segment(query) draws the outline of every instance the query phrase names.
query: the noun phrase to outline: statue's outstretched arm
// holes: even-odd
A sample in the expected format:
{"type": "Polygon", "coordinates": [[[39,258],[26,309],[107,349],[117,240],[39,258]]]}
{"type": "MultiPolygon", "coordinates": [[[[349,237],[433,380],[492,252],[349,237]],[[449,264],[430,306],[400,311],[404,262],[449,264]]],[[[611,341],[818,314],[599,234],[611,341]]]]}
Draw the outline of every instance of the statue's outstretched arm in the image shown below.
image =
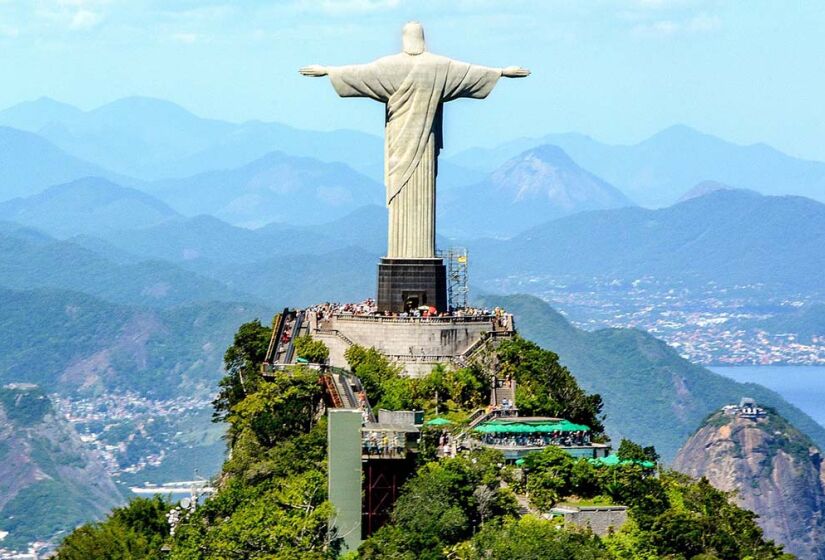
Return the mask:
{"type": "Polygon", "coordinates": [[[319,65],[309,65],[299,69],[299,73],[302,75],[312,77],[322,77],[327,75],[328,71],[326,67],[319,65]]]}
{"type": "Polygon", "coordinates": [[[530,70],[516,66],[510,66],[502,69],[501,74],[503,77],[514,78],[521,78],[526,77],[530,75],[530,70]]]}

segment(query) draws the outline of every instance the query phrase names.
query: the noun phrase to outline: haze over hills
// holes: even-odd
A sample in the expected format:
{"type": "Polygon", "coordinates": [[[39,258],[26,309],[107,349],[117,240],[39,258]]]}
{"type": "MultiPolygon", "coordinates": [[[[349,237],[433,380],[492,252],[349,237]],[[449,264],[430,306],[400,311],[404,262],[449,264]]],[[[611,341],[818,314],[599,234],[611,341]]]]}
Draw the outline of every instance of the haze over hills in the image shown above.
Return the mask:
{"type": "Polygon", "coordinates": [[[165,180],[147,186],[148,190],[185,215],[210,214],[234,224],[250,227],[262,226],[273,221],[303,224],[318,224],[343,216],[363,205],[382,203],[383,187],[345,165],[338,163],[323,163],[310,158],[290,156],[283,153],[274,152],[237,169],[206,172],[189,178],[165,180]]]}
{"type": "Polygon", "coordinates": [[[199,117],[172,102],[148,97],[128,97],[111,102],[90,111],[85,111],[45,98],[16,105],[0,112],[0,123],[41,135],[69,153],[115,171],[147,180],[194,175],[212,170],[241,167],[275,150],[298,156],[311,156],[323,161],[344,161],[356,168],[380,162],[382,139],[360,132],[343,130],[328,132],[300,130],[282,124],[253,121],[239,124],[199,117]]]}
{"type": "Polygon", "coordinates": [[[491,149],[475,148],[454,155],[450,160],[458,165],[488,171],[528,148],[544,144],[553,144],[562,148],[576,163],[614,185],[636,202],[644,206],[659,207],[672,204],[691,186],[706,180],[720,181],[733,187],[753,189],[763,194],[780,195],[788,194],[806,196],[825,202],[825,163],[794,158],[764,144],[741,146],[681,125],[677,125],[666,129],[637,144],[629,145],[608,145],[581,134],[551,134],[537,139],[519,139],[491,149]]]}
{"type": "Polygon", "coordinates": [[[47,238],[36,238],[23,230],[22,236],[12,231],[0,234],[0,286],[13,289],[54,288],[81,291],[113,302],[163,307],[199,302],[218,301],[255,301],[253,296],[231,290],[219,281],[207,278],[164,261],[145,261],[126,264],[118,264],[74,243],[47,238]]]}
{"type": "Polygon", "coordinates": [[[662,278],[678,278],[687,283],[715,282],[726,285],[762,283],[783,288],[815,292],[822,292],[821,272],[825,267],[825,204],[801,197],[787,196],[782,197],[762,196],[744,191],[718,191],[659,210],[632,208],[586,212],[552,221],[505,241],[486,240],[473,243],[471,247],[481,258],[477,260],[476,274],[488,278],[509,275],[552,275],[569,278],[591,278],[595,276],[631,280],[647,276],[662,278]]]}
{"type": "Polygon", "coordinates": [[[11,128],[0,126],[0,184],[0,201],[16,197],[33,195],[52,185],[63,183],[89,176],[97,176],[115,178],[114,174],[100,167],[81,160],[68,154],[37,135],[11,128]]]}
{"type": "Polygon", "coordinates": [[[519,154],[496,169],[481,183],[451,190],[443,194],[439,208],[439,227],[448,234],[467,237],[486,236],[509,236],[552,219],[582,211],[632,206],[632,202],[614,187],[578,166],[560,148],[550,145],[542,145],[519,154]]]}
{"type": "Polygon", "coordinates": [[[96,234],[101,235],[120,230],[150,227],[178,217],[177,213],[164,203],[136,189],[119,186],[103,178],[89,177],[64,184],[53,186],[37,194],[0,203],[0,219],[12,221],[43,230],[52,235],[64,238],[79,234],[96,234]]]}

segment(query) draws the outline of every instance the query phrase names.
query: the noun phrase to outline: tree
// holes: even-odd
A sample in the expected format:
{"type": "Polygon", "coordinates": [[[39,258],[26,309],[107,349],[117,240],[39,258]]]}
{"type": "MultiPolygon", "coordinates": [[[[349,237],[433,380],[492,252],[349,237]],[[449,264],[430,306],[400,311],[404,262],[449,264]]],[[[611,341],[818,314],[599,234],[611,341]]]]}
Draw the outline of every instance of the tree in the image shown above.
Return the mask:
{"type": "Polygon", "coordinates": [[[474,529],[484,522],[515,513],[516,503],[511,491],[500,486],[504,473],[502,456],[495,451],[483,450],[466,456],[440,460],[423,465],[418,472],[403,488],[393,510],[391,524],[382,528],[358,549],[362,559],[400,558],[431,559],[443,559],[446,548],[470,537],[474,529]]]}
{"type": "Polygon", "coordinates": [[[288,371],[277,372],[272,379],[260,385],[257,391],[248,395],[233,407],[227,419],[230,425],[230,433],[233,440],[239,435],[247,431],[252,433],[262,447],[271,447],[278,443],[309,432],[315,421],[321,403],[322,389],[318,382],[318,373],[301,367],[296,367],[288,371]]]}
{"type": "Polygon", "coordinates": [[[589,395],[580,388],[570,371],[559,363],[558,355],[520,337],[515,337],[501,343],[497,350],[497,356],[500,363],[500,375],[513,377],[517,381],[516,396],[516,404],[523,415],[549,416],[566,418],[589,426],[594,434],[601,434],[604,430],[600,417],[603,404],[599,394],[589,395]]]}
{"type": "Polygon", "coordinates": [[[380,403],[386,389],[387,384],[401,378],[401,368],[389,361],[389,359],[374,348],[367,349],[361,346],[353,345],[346,350],[345,357],[353,373],[359,377],[371,403],[380,403]]]}
{"type": "Polygon", "coordinates": [[[259,371],[260,364],[264,361],[271,336],[272,329],[265,327],[257,319],[240,326],[234,337],[233,343],[226,351],[224,357],[225,376],[219,381],[219,394],[213,402],[213,422],[225,422],[231,409],[247,395],[255,391],[262,380],[259,371]]]}
{"type": "Polygon", "coordinates": [[[300,358],[304,359],[311,363],[320,364],[325,364],[329,356],[329,349],[323,341],[315,340],[309,335],[304,335],[296,338],[294,342],[296,355],[300,358]]]}
{"type": "Polygon", "coordinates": [[[597,537],[588,531],[559,528],[557,523],[527,515],[519,519],[505,518],[499,522],[487,524],[471,540],[456,546],[453,550],[454,557],[459,560],[532,560],[536,559],[549,560],[584,560],[607,559],[612,557],[597,537]]]}
{"type": "Polygon", "coordinates": [[[101,523],[87,524],[72,532],[59,546],[57,559],[62,560],[87,560],[92,558],[103,560],[153,560],[161,558],[161,548],[165,540],[170,535],[166,515],[173,505],[157,496],[149,499],[138,498],[133,500],[126,506],[113,510],[109,517],[101,523]]]}
{"type": "Polygon", "coordinates": [[[659,455],[656,451],[654,446],[650,446],[644,447],[630,440],[622,438],[616,455],[623,461],[651,462],[655,463],[659,460],[659,455]]]}
{"type": "Polygon", "coordinates": [[[322,471],[312,470],[294,476],[267,481],[256,485],[247,485],[237,480],[230,481],[215,498],[209,500],[178,526],[171,560],[194,560],[203,558],[234,559],[260,558],[294,560],[330,560],[336,558],[339,544],[328,535],[328,521],[334,512],[326,497],[326,476],[322,471]]]}

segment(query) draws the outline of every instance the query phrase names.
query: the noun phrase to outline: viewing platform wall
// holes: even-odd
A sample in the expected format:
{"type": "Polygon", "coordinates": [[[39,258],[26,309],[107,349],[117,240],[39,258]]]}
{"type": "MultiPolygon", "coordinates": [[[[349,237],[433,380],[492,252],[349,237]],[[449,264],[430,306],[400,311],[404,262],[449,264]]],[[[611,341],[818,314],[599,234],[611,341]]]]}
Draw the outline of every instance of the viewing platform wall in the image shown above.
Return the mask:
{"type": "Polygon", "coordinates": [[[374,347],[395,362],[402,365],[406,374],[414,377],[427,375],[437,363],[453,363],[459,366],[483,342],[491,337],[510,336],[515,332],[511,315],[496,316],[492,315],[438,317],[385,317],[381,316],[336,314],[319,320],[315,317],[309,317],[310,331],[313,337],[324,342],[330,348],[330,366],[347,368],[344,352],[352,345],[356,344],[367,348],[374,347]]]}

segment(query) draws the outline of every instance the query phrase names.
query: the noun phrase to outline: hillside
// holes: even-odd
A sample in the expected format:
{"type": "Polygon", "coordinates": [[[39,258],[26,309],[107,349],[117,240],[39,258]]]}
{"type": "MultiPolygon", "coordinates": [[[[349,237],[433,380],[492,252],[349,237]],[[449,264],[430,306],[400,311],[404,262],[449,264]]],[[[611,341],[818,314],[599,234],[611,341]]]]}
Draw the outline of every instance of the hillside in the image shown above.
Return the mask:
{"type": "Polygon", "coordinates": [[[744,191],[718,191],[659,210],[632,208],[587,212],[552,221],[505,241],[478,241],[470,247],[483,258],[477,260],[476,274],[486,277],[499,277],[507,275],[546,275],[578,279],[601,278],[631,280],[647,276],[663,279],[676,279],[685,284],[716,282],[723,285],[764,283],[770,287],[816,293],[822,291],[821,272],[825,266],[825,204],[801,197],[782,197],[762,196],[744,191]]]}
{"type": "Polygon", "coordinates": [[[456,164],[488,171],[526,149],[543,144],[554,144],[563,149],[578,164],[613,184],[639,204],[651,207],[660,207],[674,203],[690,186],[708,180],[718,181],[734,187],[753,189],[763,194],[809,196],[825,203],[825,163],[794,158],[764,144],[738,145],[681,125],[668,128],[639,143],[631,145],[608,145],[581,134],[552,134],[539,138],[517,140],[489,150],[476,148],[456,155],[450,159],[456,164]]]}
{"type": "Polygon", "coordinates": [[[37,193],[50,186],[75,180],[83,177],[94,176],[112,177],[115,175],[100,167],[72,156],[58,148],[46,140],[32,133],[0,126],[0,177],[2,177],[2,190],[0,190],[0,201],[22,196],[29,196],[37,193]]]}
{"type": "Polygon", "coordinates": [[[123,498],[97,458],[84,449],[76,432],[54,412],[51,402],[42,390],[32,387],[0,386],[0,486],[0,530],[10,533],[1,543],[8,548],[22,547],[29,541],[50,539],[60,531],[71,530],[79,524],[101,517],[110,509],[121,502],[123,498]]]}
{"type": "Polygon", "coordinates": [[[126,97],[87,111],[46,98],[19,104],[0,112],[0,123],[39,134],[70,154],[124,174],[147,180],[195,175],[209,171],[243,166],[274,151],[281,151],[296,156],[308,156],[324,161],[344,161],[358,169],[380,164],[382,149],[382,139],[361,132],[342,130],[326,132],[295,129],[284,124],[255,121],[235,123],[200,117],[169,101],[146,97],[126,97]]]}
{"type": "Polygon", "coordinates": [[[764,418],[750,419],[727,415],[720,411],[711,415],[681,448],[674,462],[675,469],[695,477],[705,476],[715,487],[727,491],[736,491],[736,503],[758,514],[758,522],[764,530],[767,537],[785,545],[787,550],[802,559],[825,558],[825,473],[823,469],[821,453],[810,439],[772,410],[764,418]]]}
{"type": "Polygon", "coordinates": [[[666,461],[671,461],[684,441],[707,415],[730,402],[737,402],[743,393],[752,396],[762,403],[774,407],[821,446],[825,443],[825,429],[774,392],[754,384],[740,384],[686,361],[663,342],[644,332],[630,329],[608,329],[590,332],[575,328],[561,315],[540,299],[529,296],[486,296],[483,301],[488,306],[502,306],[515,315],[517,327],[521,335],[557,353],[585,390],[600,394],[605,403],[607,433],[616,441],[623,437],[636,441],[654,444],[666,461]]]}
{"type": "Polygon", "coordinates": [[[54,288],[85,292],[99,298],[118,303],[166,307],[197,302],[220,301],[248,301],[254,298],[245,293],[233,291],[220,281],[207,278],[167,262],[149,261],[118,263],[71,242],[59,241],[46,237],[37,237],[7,228],[6,232],[0,232],[0,287],[22,290],[36,288],[54,288]]]}
{"type": "Polygon", "coordinates": [[[319,224],[341,217],[363,205],[382,203],[384,195],[383,187],[341,163],[323,163],[311,158],[291,156],[280,152],[274,152],[238,168],[207,172],[187,178],[166,180],[149,185],[147,189],[185,215],[209,214],[233,224],[256,228],[273,221],[306,224],[319,224]]]}
{"type": "Polygon", "coordinates": [[[223,349],[231,340],[234,327],[240,322],[258,317],[267,323],[272,313],[267,308],[221,303],[201,304],[162,310],[139,308],[108,303],[84,294],[55,290],[16,291],[0,289],[0,329],[5,334],[0,340],[0,385],[12,382],[36,383],[60,393],[132,390],[158,398],[171,398],[183,392],[209,394],[220,375],[223,349]]]}
{"type": "Polygon", "coordinates": [[[0,114],[0,122],[14,123],[40,135],[72,155],[126,175],[143,176],[172,159],[182,158],[205,148],[220,135],[225,134],[233,127],[230,123],[200,118],[169,101],[142,97],[128,97],[111,102],[90,111],[82,111],[46,98],[9,108],[0,114]]]}
{"type": "Polygon", "coordinates": [[[748,321],[748,327],[763,329],[769,332],[784,333],[794,333],[802,343],[810,344],[817,340],[821,343],[825,341],[825,303],[806,305],[793,312],[776,316],[766,320],[748,321]]]}
{"type": "Polygon", "coordinates": [[[69,183],[53,186],[37,194],[0,203],[0,218],[40,229],[52,235],[63,238],[79,234],[105,235],[118,230],[150,227],[175,218],[179,215],[164,203],[136,189],[120,186],[102,178],[86,177],[69,183]]]}
{"type": "Polygon", "coordinates": [[[480,183],[443,192],[439,206],[439,224],[444,233],[466,237],[489,236],[509,236],[553,219],[582,211],[632,206],[632,202],[613,186],[578,166],[557,146],[543,145],[524,152],[506,162],[480,183]]]}

